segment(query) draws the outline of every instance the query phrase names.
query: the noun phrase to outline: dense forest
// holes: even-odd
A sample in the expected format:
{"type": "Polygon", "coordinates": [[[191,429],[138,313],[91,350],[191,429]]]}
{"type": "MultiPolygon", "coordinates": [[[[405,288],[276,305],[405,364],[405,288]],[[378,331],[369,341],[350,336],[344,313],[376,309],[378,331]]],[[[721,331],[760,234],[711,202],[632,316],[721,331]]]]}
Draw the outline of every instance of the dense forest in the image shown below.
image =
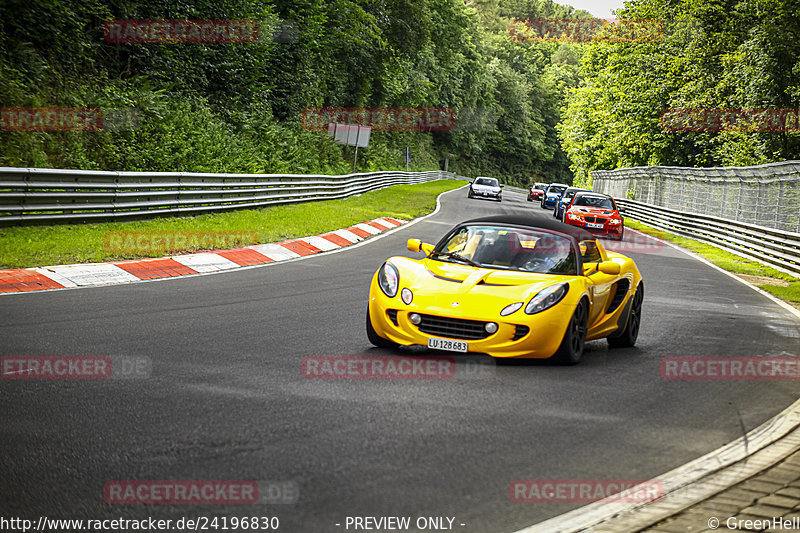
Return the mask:
{"type": "Polygon", "coordinates": [[[796,120],[800,99],[800,1],[793,0],[633,0],[617,14],[620,18],[657,20],[663,25],[660,38],[648,41],[593,44],[587,47],[581,64],[582,84],[571,96],[558,128],[564,149],[569,155],[578,179],[585,178],[587,171],[646,165],[668,165],[701,167],[750,165],[800,158],[800,130],[796,120]],[[663,123],[664,110],[702,110],[722,110],[792,110],[788,117],[773,114],[781,123],[760,119],[739,119],[692,129],[712,131],[674,131],[663,123]]]}
{"type": "Polygon", "coordinates": [[[510,16],[568,17],[575,11],[545,0],[486,1],[467,4],[462,0],[277,0],[269,2],[242,0],[168,0],[144,3],[135,0],[11,0],[0,18],[0,95],[3,108],[88,107],[104,110],[134,110],[138,113],[127,127],[90,131],[0,132],[0,165],[125,170],[297,173],[347,173],[351,168],[354,149],[335,144],[326,134],[301,127],[303,109],[323,107],[431,107],[452,109],[457,119],[454,127],[445,131],[373,131],[369,148],[358,151],[357,170],[405,168],[401,154],[407,145],[413,150],[412,170],[448,168],[463,175],[492,174],[512,183],[513,178],[570,179],[569,162],[560,147],[555,128],[568,87],[577,86],[578,53],[571,44],[514,42],[507,33],[510,16]],[[220,43],[111,43],[103,31],[107,20],[253,20],[259,22],[259,38],[252,42],[220,43]]]}
{"type": "Polygon", "coordinates": [[[373,131],[369,148],[358,151],[358,171],[406,168],[401,155],[406,145],[413,151],[412,170],[448,168],[465,176],[493,175],[508,183],[526,184],[534,180],[585,182],[588,170],[650,164],[710,165],[751,164],[797,157],[800,141],[797,132],[720,131],[716,132],[666,131],[658,120],[668,108],[797,108],[800,103],[800,38],[797,0],[631,0],[617,15],[622,18],[658,20],[663,32],[655,40],[596,39],[590,42],[548,41],[515,38],[508,28],[512,18],[589,18],[590,14],[546,0],[166,0],[5,0],[0,19],[0,108],[98,108],[113,120],[95,131],[13,131],[0,127],[0,165],[88,169],[281,173],[347,173],[353,165],[353,148],[338,145],[324,132],[304,128],[302,116],[310,108],[446,108],[457,118],[452,128],[427,131],[373,131]],[[259,37],[248,42],[120,42],[108,38],[109,20],[255,20],[259,37]]]}

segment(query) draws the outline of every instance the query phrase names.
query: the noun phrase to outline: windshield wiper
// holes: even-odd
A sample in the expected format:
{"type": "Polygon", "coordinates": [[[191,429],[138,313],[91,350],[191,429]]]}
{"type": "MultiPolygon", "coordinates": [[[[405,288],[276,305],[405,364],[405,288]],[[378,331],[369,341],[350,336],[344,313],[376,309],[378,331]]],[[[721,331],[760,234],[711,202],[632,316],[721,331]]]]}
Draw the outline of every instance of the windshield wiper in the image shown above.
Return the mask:
{"type": "Polygon", "coordinates": [[[440,252],[435,255],[441,257],[443,257],[455,260],[464,262],[474,267],[481,268],[479,264],[466,257],[462,256],[455,252],[440,252]]]}

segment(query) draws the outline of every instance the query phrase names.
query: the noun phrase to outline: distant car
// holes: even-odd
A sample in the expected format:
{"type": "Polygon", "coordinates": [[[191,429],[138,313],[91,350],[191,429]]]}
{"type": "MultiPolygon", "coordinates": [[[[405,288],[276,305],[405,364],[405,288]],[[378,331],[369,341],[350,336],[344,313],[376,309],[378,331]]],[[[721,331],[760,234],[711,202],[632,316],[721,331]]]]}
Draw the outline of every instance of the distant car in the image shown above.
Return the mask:
{"type": "Polygon", "coordinates": [[[576,187],[568,187],[562,195],[559,201],[555,205],[553,215],[556,218],[563,221],[563,215],[565,208],[571,201],[573,196],[578,192],[592,192],[587,189],[576,187]]]}
{"type": "Polygon", "coordinates": [[[542,197],[549,184],[544,183],[540,183],[538,182],[533,184],[530,188],[527,198],[528,201],[537,201],[541,202],[542,197]]]}
{"type": "Polygon", "coordinates": [[[497,179],[489,177],[477,177],[470,185],[468,193],[468,198],[491,198],[502,202],[502,191],[503,185],[500,184],[497,179]]]}
{"type": "Polygon", "coordinates": [[[594,234],[622,241],[624,234],[624,221],[613,198],[609,196],[591,192],[577,192],[564,213],[564,223],[585,229],[594,234]]]}
{"type": "Polygon", "coordinates": [[[553,208],[564,192],[570,185],[554,183],[549,185],[544,194],[541,201],[541,208],[553,208]]]}

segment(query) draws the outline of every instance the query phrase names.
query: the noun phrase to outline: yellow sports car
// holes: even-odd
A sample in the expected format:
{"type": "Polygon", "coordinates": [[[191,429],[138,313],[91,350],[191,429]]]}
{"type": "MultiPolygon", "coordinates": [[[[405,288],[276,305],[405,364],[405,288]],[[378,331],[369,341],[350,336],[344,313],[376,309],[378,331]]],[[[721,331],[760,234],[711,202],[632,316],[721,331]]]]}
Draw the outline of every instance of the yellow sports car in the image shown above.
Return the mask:
{"type": "Polygon", "coordinates": [[[369,341],[380,347],[421,345],[438,350],[485,353],[497,358],[550,358],[562,364],[577,364],[582,357],[585,341],[606,338],[612,347],[634,346],[638,335],[644,291],[642,278],[633,260],[623,255],[605,250],[596,237],[584,230],[553,221],[538,220],[528,217],[501,215],[473,220],[457,225],[436,246],[409,239],[408,250],[425,253],[425,257],[418,259],[397,256],[389,258],[372,277],[366,320],[369,341]]]}

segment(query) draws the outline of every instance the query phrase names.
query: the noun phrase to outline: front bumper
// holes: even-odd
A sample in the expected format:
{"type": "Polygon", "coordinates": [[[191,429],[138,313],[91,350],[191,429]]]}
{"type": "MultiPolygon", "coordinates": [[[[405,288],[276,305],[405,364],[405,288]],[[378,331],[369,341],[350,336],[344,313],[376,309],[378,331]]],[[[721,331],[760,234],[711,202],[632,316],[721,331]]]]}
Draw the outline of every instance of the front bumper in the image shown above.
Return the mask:
{"type": "Polygon", "coordinates": [[[472,190],[473,197],[480,198],[501,199],[502,192],[495,193],[491,191],[480,191],[472,190]]]}
{"type": "Polygon", "coordinates": [[[613,225],[609,224],[603,224],[603,228],[597,228],[589,227],[585,221],[572,220],[565,216],[565,222],[570,225],[582,228],[595,235],[600,236],[605,236],[617,238],[622,237],[624,229],[624,224],[613,225]]]}
{"type": "Polygon", "coordinates": [[[557,199],[553,198],[545,198],[544,202],[544,206],[547,207],[554,207],[556,202],[558,201],[557,199]]]}
{"type": "Polygon", "coordinates": [[[433,307],[420,308],[413,304],[405,305],[398,297],[389,298],[379,290],[370,295],[369,312],[373,327],[378,335],[400,345],[408,346],[415,345],[427,346],[429,337],[445,338],[468,342],[468,351],[487,354],[499,358],[549,358],[556,352],[564,336],[569,320],[563,317],[571,317],[574,312],[574,306],[567,310],[564,302],[535,315],[528,315],[521,309],[507,317],[481,312],[461,313],[451,308],[433,307]],[[431,334],[421,331],[420,327],[411,323],[408,316],[412,312],[439,317],[482,322],[493,322],[498,324],[498,331],[480,339],[467,339],[439,334],[431,334]]]}

